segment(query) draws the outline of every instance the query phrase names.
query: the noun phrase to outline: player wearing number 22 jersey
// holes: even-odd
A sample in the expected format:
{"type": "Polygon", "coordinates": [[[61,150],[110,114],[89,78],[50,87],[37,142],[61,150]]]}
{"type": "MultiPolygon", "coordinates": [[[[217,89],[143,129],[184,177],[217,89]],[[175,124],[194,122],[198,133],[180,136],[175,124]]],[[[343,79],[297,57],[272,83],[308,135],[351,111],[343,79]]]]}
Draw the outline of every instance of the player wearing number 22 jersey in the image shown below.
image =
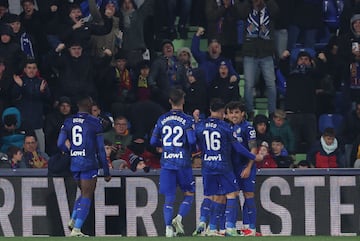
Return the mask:
{"type": "Polygon", "coordinates": [[[195,134],[192,127],[194,123],[193,118],[183,112],[184,96],[184,92],[180,89],[172,89],[170,92],[170,97],[169,101],[172,107],[170,111],[159,118],[153,132],[150,142],[151,144],[162,148],[160,180],[160,191],[165,197],[165,201],[163,211],[166,228],[166,236],[169,237],[184,233],[182,222],[182,217],[188,213],[194,198],[195,184],[191,164],[191,152],[196,141],[195,134]],[[184,193],[184,199],[179,208],[178,215],[172,220],[177,184],[184,193]],[[173,231],[173,225],[175,228],[175,234],[173,231]]]}

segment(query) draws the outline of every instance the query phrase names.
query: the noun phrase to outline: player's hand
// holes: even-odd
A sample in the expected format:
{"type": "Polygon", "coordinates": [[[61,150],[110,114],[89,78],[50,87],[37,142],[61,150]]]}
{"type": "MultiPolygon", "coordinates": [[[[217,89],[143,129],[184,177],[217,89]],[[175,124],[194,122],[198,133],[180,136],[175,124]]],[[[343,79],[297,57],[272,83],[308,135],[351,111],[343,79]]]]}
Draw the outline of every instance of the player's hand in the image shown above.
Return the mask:
{"type": "Polygon", "coordinates": [[[244,179],[248,178],[250,176],[250,172],[251,168],[247,167],[241,172],[240,177],[244,179]]]}
{"type": "Polygon", "coordinates": [[[111,176],[104,176],[104,180],[107,182],[109,182],[111,180],[111,176]]]}
{"type": "Polygon", "coordinates": [[[255,161],[259,162],[263,160],[264,158],[264,156],[260,154],[257,154],[255,160],[255,161]]]}

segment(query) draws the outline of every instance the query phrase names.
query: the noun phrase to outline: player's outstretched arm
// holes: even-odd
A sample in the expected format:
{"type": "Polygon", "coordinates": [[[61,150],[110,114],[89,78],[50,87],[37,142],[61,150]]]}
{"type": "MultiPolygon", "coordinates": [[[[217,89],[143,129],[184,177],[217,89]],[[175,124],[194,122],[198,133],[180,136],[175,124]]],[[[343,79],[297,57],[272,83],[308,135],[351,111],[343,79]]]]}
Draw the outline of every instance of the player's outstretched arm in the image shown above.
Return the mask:
{"type": "Polygon", "coordinates": [[[101,160],[104,173],[104,178],[106,182],[110,181],[111,180],[111,176],[109,171],[109,167],[106,159],[106,155],[104,147],[104,139],[102,135],[103,134],[98,134],[96,138],[97,143],[98,155],[99,159],[101,160]]]}
{"type": "Polygon", "coordinates": [[[235,139],[232,143],[233,148],[239,153],[243,155],[249,159],[251,160],[255,160],[256,158],[256,156],[252,153],[247,150],[243,145],[236,140],[235,139]]]}

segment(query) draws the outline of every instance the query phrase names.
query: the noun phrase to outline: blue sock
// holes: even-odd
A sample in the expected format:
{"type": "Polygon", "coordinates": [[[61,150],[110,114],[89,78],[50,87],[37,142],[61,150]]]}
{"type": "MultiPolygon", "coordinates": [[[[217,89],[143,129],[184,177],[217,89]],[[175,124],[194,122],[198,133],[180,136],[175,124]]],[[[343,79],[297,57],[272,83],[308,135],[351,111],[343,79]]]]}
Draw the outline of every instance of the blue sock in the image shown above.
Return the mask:
{"type": "Polygon", "coordinates": [[[249,228],[251,229],[255,229],[256,227],[256,217],[257,213],[256,206],[254,198],[247,198],[249,199],[245,199],[245,204],[247,207],[247,213],[249,220],[249,228]]]}
{"type": "Polygon", "coordinates": [[[175,200],[175,195],[166,195],[165,198],[165,202],[163,208],[163,212],[165,224],[167,226],[171,225],[172,218],[173,216],[173,207],[175,200]]]}
{"type": "Polygon", "coordinates": [[[219,229],[221,230],[225,230],[226,222],[226,217],[225,212],[226,208],[226,204],[220,204],[219,221],[218,219],[219,225],[219,229]]]}
{"type": "Polygon", "coordinates": [[[249,219],[248,212],[247,199],[245,199],[243,206],[242,214],[243,220],[243,225],[249,225],[250,220],[249,219]]]}
{"type": "Polygon", "coordinates": [[[238,213],[238,206],[237,199],[233,198],[235,199],[227,199],[226,208],[226,212],[225,210],[226,216],[226,227],[229,228],[235,228],[236,226],[237,217],[238,213]]]}
{"type": "Polygon", "coordinates": [[[72,212],[71,219],[76,220],[77,216],[77,210],[79,207],[81,199],[81,194],[76,200],[74,204],[74,206],[72,212]]]}
{"type": "Polygon", "coordinates": [[[209,226],[210,230],[217,230],[218,223],[220,215],[223,210],[222,209],[222,205],[221,203],[213,202],[212,200],[210,216],[209,226]]]}
{"type": "Polygon", "coordinates": [[[186,195],[184,198],[184,199],[179,208],[179,215],[181,215],[183,217],[188,213],[191,207],[192,203],[194,199],[194,196],[193,195],[191,196],[186,195]]]}
{"type": "Polygon", "coordinates": [[[91,203],[91,199],[82,197],[79,204],[79,208],[77,210],[77,216],[74,227],[75,228],[81,229],[82,226],[88,215],[91,203]]]}
{"type": "Polygon", "coordinates": [[[211,208],[212,201],[208,198],[204,198],[202,204],[201,203],[200,216],[200,222],[204,222],[206,223],[209,219],[211,208]]]}

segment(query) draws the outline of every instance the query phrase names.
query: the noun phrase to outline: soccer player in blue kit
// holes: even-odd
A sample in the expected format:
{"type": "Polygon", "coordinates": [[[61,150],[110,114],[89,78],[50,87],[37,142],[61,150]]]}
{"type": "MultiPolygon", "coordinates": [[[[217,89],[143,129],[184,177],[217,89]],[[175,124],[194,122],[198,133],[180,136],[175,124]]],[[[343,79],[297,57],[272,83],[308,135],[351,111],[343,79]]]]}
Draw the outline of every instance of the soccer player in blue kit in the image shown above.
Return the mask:
{"type": "Polygon", "coordinates": [[[160,116],[153,131],[152,136],[150,140],[150,144],[162,148],[160,179],[160,191],[165,197],[165,201],[163,209],[164,220],[166,227],[166,237],[172,237],[178,235],[184,234],[182,219],[189,211],[194,198],[195,187],[195,183],[192,171],[191,160],[191,153],[196,142],[195,133],[193,129],[194,119],[183,112],[184,99],[185,93],[180,89],[173,88],[169,94],[169,101],[172,107],[170,111],[160,116]],[[173,220],[173,209],[176,196],[176,188],[178,184],[184,194],[184,199],[179,208],[178,214],[173,220]],[[175,227],[175,234],[173,228],[173,227],[175,227]]]}
{"type": "Polygon", "coordinates": [[[104,173],[104,178],[107,183],[111,179],[105,153],[104,144],[104,140],[102,134],[103,130],[99,119],[90,114],[92,99],[89,97],[82,97],[76,102],[79,109],[78,113],[66,119],[61,129],[57,143],[58,147],[64,152],[69,153],[71,160],[71,169],[73,176],[81,191],[81,195],[75,202],[71,218],[68,225],[71,230],[72,230],[70,236],[79,237],[86,237],[89,235],[86,235],[81,232],[81,228],[88,215],[96,185],[99,167],[98,158],[101,162],[104,173]]]}
{"type": "MultiPolygon", "coordinates": [[[[245,200],[243,207],[243,225],[242,234],[245,236],[255,236],[256,232],[256,206],[254,196],[256,180],[256,167],[254,163],[254,159],[245,158],[237,153],[234,153],[232,160],[233,161],[234,171],[239,185],[240,191],[242,189],[245,200]]],[[[231,101],[226,106],[227,119],[230,121],[230,125],[234,135],[238,141],[240,143],[251,152],[255,154],[257,153],[256,131],[250,123],[245,120],[246,110],[245,105],[238,101],[231,101]]]]}
{"type": "Polygon", "coordinates": [[[220,231],[225,228],[225,235],[230,236],[237,236],[235,225],[237,217],[236,212],[238,208],[236,199],[239,188],[237,183],[237,179],[233,171],[232,160],[231,154],[234,150],[239,153],[252,160],[262,160],[262,156],[252,154],[235,139],[232,131],[227,123],[223,121],[224,117],[225,105],[220,99],[214,99],[210,105],[210,117],[196,124],[195,130],[196,134],[197,142],[202,153],[202,171],[204,190],[204,195],[211,197],[211,206],[209,226],[209,230],[206,235],[209,236],[218,236],[219,234],[217,225],[219,217],[223,216],[226,210],[226,227],[219,226],[220,231]]]}

